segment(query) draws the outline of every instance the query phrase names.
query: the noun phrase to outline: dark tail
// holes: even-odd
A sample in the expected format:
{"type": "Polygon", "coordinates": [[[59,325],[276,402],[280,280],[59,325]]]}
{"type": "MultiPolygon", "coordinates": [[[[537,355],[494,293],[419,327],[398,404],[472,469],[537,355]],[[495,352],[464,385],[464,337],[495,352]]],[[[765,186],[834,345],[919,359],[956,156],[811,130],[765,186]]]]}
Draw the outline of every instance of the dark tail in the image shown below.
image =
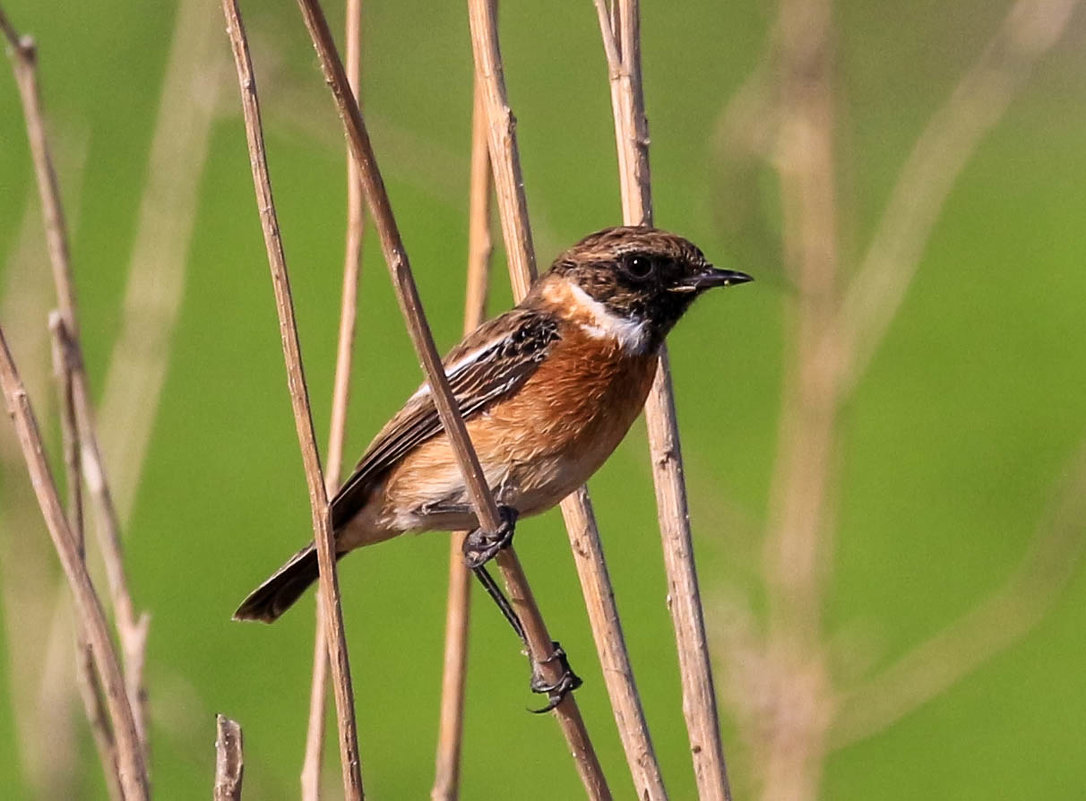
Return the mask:
{"type": "MultiPolygon", "coordinates": [[[[285,564],[251,593],[242,603],[233,616],[233,620],[251,620],[271,623],[277,619],[298,600],[304,592],[319,576],[317,555],[314,544],[309,544],[298,552],[285,564]]],[[[337,554],[337,562],[340,557],[344,554],[337,554]]]]}

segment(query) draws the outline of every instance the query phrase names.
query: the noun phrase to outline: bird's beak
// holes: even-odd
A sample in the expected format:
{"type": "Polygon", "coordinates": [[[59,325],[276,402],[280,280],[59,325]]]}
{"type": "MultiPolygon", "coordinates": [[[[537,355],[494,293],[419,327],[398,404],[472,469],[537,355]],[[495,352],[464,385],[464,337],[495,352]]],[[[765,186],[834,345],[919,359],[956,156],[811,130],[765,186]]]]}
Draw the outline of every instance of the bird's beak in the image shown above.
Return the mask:
{"type": "Polygon", "coordinates": [[[676,289],[680,291],[700,291],[716,287],[725,287],[753,281],[753,277],[741,272],[710,267],[707,271],[685,279],[676,289]]]}

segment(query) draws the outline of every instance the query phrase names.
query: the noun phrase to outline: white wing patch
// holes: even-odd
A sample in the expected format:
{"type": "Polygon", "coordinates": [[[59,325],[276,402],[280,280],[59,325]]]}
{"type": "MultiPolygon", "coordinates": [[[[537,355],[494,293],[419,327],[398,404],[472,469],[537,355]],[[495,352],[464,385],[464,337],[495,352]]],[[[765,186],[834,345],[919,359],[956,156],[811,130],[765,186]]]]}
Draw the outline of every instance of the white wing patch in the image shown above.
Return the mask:
{"type": "MultiPolygon", "coordinates": [[[[485,345],[466,354],[445,368],[445,375],[451,380],[456,374],[476,361],[482,356],[502,344],[509,336],[489,342],[485,345]]],[[[408,400],[410,402],[430,394],[430,387],[428,382],[423,382],[408,400]]]]}

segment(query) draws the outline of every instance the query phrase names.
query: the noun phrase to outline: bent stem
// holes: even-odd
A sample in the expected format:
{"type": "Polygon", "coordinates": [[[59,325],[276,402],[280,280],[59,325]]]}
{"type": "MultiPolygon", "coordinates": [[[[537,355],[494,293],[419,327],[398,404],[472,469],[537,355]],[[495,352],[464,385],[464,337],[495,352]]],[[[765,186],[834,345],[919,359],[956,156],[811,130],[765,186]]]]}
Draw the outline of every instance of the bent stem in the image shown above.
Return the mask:
{"type": "MultiPolygon", "coordinates": [[[[345,440],[351,378],[364,227],[364,209],[361,185],[355,164],[347,151],[347,226],[335,373],[325,483],[327,495],[333,497],[339,486],[345,440]]],[[[310,701],[305,753],[301,775],[303,801],[317,801],[320,796],[320,783],[325,724],[325,705],[328,668],[328,651],[325,639],[321,605],[316,605],[316,619],[310,701]]],[[[361,0],[347,0],[346,9],[347,73],[356,101],[360,93],[361,33],[361,0]]]]}
{"type": "MultiPolygon", "coordinates": [[[[64,455],[65,476],[68,495],[68,521],[80,559],[86,564],[79,438],[73,390],[72,366],[73,352],[61,315],[55,311],[50,314],[49,325],[52,334],[54,374],[57,383],[64,455]]],[[[102,689],[95,668],[90,642],[81,621],[76,622],[76,672],[79,691],[105,777],[108,791],[113,801],[122,801],[123,796],[117,773],[116,743],[102,699],[102,689]]]]}
{"type": "MultiPolygon", "coordinates": [[[[462,548],[466,532],[453,532],[450,539],[449,582],[438,742],[435,761],[435,779],[431,794],[432,801],[457,801],[459,792],[470,612],[470,592],[471,574],[464,564],[462,548]]],[[[492,184],[489,166],[485,107],[478,81],[474,84],[469,202],[468,261],[464,321],[465,335],[476,329],[485,319],[491,266],[492,244],[490,233],[490,196],[492,184]]]]}
{"type": "Polygon", "coordinates": [[[1,9],[0,26],[10,45],[10,53],[21,100],[42,208],[48,250],[60,311],[71,346],[73,400],[77,416],[86,485],[96,502],[99,543],[107,575],[115,622],[123,656],[124,676],[145,763],[149,752],[146,728],[147,696],[143,683],[143,670],[149,619],[146,614],[137,615],[129,590],[123,556],[121,528],[102,457],[90,390],[82,356],[66,219],[60,196],[58,180],[45,128],[38,82],[36,48],[31,37],[20,37],[1,9]]]}
{"type": "Polygon", "coordinates": [[[293,414],[307,482],[319,567],[319,589],[328,644],[340,739],[340,751],[345,797],[350,801],[364,798],[349,662],[346,646],[335,564],[335,545],[330,520],[330,510],[317,448],[302,360],[288,274],[267,166],[259,104],[248,45],[236,0],[223,0],[223,9],[238,75],[251,166],[274,291],[293,414]]]}
{"type": "Polygon", "coordinates": [[[2,328],[0,328],[0,383],[38,501],[74,598],[76,615],[89,640],[97,672],[101,680],[116,739],[119,779],[126,801],[143,801],[149,797],[147,771],[134,712],[103,609],[64,513],[57,489],[44,454],[44,448],[36,418],[8,347],[2,328]]]}

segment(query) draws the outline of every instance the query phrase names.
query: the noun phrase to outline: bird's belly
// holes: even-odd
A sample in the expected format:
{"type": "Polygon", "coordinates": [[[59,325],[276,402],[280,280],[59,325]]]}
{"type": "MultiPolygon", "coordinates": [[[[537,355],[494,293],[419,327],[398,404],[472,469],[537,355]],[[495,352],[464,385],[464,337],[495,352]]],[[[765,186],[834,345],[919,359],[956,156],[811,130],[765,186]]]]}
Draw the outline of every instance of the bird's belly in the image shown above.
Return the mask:
{"type": "MultiPolygon", "coordinates": [[[[574,454],[550,454],[523,461],[513,460],[491,470],[485,470],[488,485],[498,504],[513,507],[522,518],[539,514],[555,506],[567,495],[586,482],[622,439],[618,436],[587,442],[574,454]]],[[[449,451],[450,460],[438,470],[430,469],[427,480],[415,484],[409,492],[405,488],[396,490],[396,502],[387,507],[383,527],[400,531],[469,530],[479,526],[471,498],[465,487],[459,468],[449,451]]]]}

